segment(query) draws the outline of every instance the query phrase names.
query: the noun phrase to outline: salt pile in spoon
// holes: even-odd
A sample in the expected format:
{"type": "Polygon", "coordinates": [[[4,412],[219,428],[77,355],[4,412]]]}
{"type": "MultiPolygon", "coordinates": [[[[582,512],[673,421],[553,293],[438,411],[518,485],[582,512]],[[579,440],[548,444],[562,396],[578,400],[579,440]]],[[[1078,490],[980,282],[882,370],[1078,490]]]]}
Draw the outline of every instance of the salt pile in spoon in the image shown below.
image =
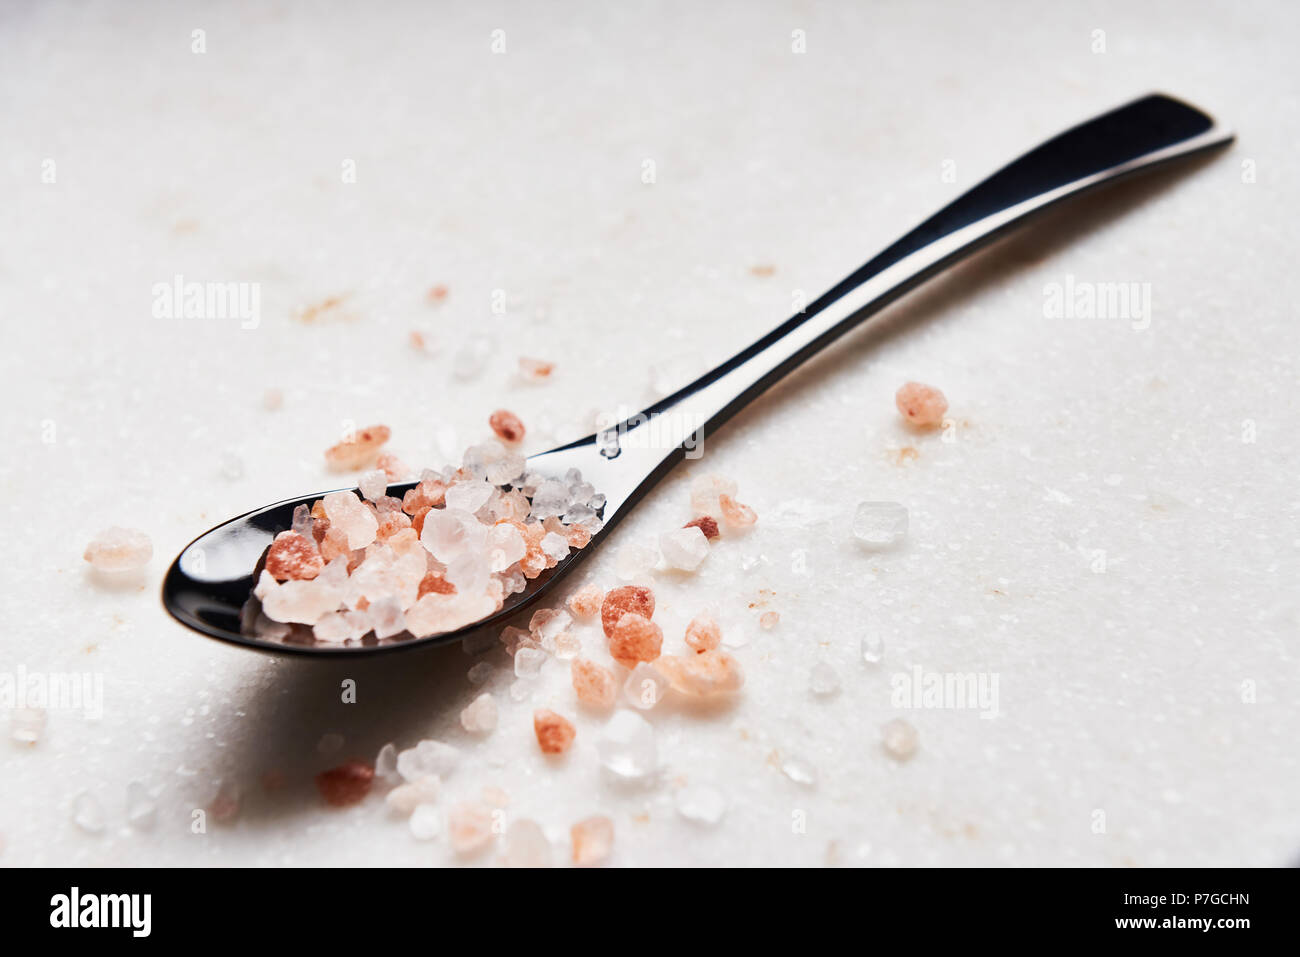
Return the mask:
{"type": "Polygon", "coordinates": [[[275,537],[253,593],[262,605],[252,629],[262,637],[285,638],[293,625],[309,626],[316,641],[334,643],[353,641],[372,633],[378,640],[406,632],[417,638],[453,631],[498,612],[507,597],[576,550],[585,547],[602,523],[599,514],[605,499],[573,468],[558,480],[527,471],[525,458],[494,441],[468,448],[461,467],[423,471],[419,483],[400,499],[386,494],[390,476],[381,471],[368,472],[360,482],[361,494],[341,490],[295,510],[292,528],[275,537]]]}

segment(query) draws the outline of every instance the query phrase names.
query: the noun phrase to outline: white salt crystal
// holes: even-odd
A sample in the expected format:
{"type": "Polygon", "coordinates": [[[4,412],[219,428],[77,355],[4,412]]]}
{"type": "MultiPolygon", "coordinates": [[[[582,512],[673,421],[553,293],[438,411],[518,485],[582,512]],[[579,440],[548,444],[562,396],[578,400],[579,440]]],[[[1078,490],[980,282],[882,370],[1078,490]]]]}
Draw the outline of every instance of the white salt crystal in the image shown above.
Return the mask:
{"type": "Polygon", "coordinates": [[[540,483],[532,497],[531,517],[542,520],[549,517],[563,515],[570,503],[570,494],[567,484],[558,480],[549,479],[540,483]]]}
{"type": "Polygon", "coordinates": [[[375,775],[383,782],[393,781],[399,777],[397,769],[397,758],[398,754],[396,746],[391,742],[382,746],[375,760],[374,767],[375,775]]]}
{"type": "Polygon", "coordinates": [[[365,498],[376,503],[386,493],[388,485],[388,476],[383,470],[377,469],[364,473],[360,478],[358,487],[365,498]]]}
{"type": "Polygon", "coordinates": [[[473,733],[488,733],[495,729],[498,719],[497,705],[491,694],[485,692],[473,700],[460,714],[460,721],[463,728],[467,731],[473,733]]]}
{"type": "Polygon", "coordinates": [[[398,785],[386,795],[385,800],[389,809],[398,814],[409,815],[420,805],[431,805],[437,802],[441,788],[440,778],[435,775],[428,775],[410,782],[398,785]]]}
{"type": "Polygon", "coordinates": [[[627,700],[636,707],[642,710],[651,710],[665,697],[670,684],[651,663],[639,662],[629,673],[624,686],[624,693],[627,700]]]}
{"type": "MultiPolygon", "coordinates": [[[[372,602],[366,610],[371,628],[377,638],[382,639],[399,633],[405,630],[405,619],[401,604],[398,598],[390,596],[372,602]]],[[[419,561],[422,566],[425,560],[423,556],[419,556],[419,561]]],[[[415,586],[418,590],[418,581],[415,586]]]]}
{"type": "Polygon", "coordinates": [[[327,494],[323,500],[323,506],[332,527],[336,527],[346,535],[349,549],[354,550],[364,548],[374,541],[378,527],[378,521],[374,513],[351,491],[340,491],[327,494]]]}
{"type": "Polygon", "coordinates": [[[838,692],[840,688],[839,676],[833,667],[828,662],[819,662],[812,667],[810,675],[810,689],[814,695],[821,697],[829,697],[838,692]]]}
{"type": "Polygon", "coordinates": [[[904,761],[912,757],[919,748],[919,732],[908,722],[900,718],[889,721],[882,728],[882,744],[887,754],[899,761],[904,761]]]}
{"type": "Polygon", "coordinates": [[[148,536],[137,530],[114,526],[103,531],[90,542],[84,553],[84,559],[98,570],[106,572],[121,572],[132,571],[146,565],[152,557],[152,545],[148,536]]]}
{"type": "Polygon", "coordinates": [[[519,648],[514,657],[514,670],[517,677],[524,678],[534,677],[538,675],[548,656],[545,652],[539,649],[527,648],[519,648]]]}
{"type": "Polygon", "coordinates": [[[93,796],[86,792],[81,792],[73,801],[73,821],[79,828],[88,833],[101,833],[105,826],[105,817],[102,806],[93,796]]]}
{"type": "Polygon", "coordinates": [[[573,618],[568,612],[562,609],[541,609],[534,613],[529,622],[529,632],[540,641],[554,641],[557,637],[570,628],[573,623],[573,618]]]}
{"type": "Polygon", "coordinates": [[[885,651],[883,638],[873,633],[864,636],[860,643],[860,650],[863,661],[869,665],[875,665],[881,662],[885,651]]]}
{"type": "Polygon", "coordinates": [[[694,823],[710,826],[717,824],[725,814],[728,802],[722,793],[711,787],[700,785],[693,786],[689,785],[677,791],[675,802],[678,813],[684,818],[694,823]]]}
{"type": "Polygon", "coordinates": [[[553,532],[548,532],[543,537],[540,544],[543,552],[550,558],[558,562],[567,557],[570,549],[568,542],[563,536],[553,532]]]}
{"type": "Polygon", "coordinates": [[[791,756],[782,763],[781,770],[792,782],[810,787],[816,785],[817,775],[815,767],[805,759],[799,756],[791,756]]]}
{"type": "Polygon", "coordinates": [[[293,532],[302,536],[310,541],[313,540],[312,531],[314,521],[310,514],[310,507],[304,503],[295,507],[291,528],[293,532]]]}
{"type": "Polygon", "coordinates": [[[653,728],[644,718],[632,711],[618,710],[607,723],[597,742],[597,752],[601,764],[614,775],[627,779],[642,779],[654,772],[657,765],[657,750],[653,728]]]}
{"type": "Polygon", "coordinates": [[[399,752],[397,759],[397,769],[402,778],[408,781],[413,781],[432,774],[443,778],[455,768],[459,760],[459,750],[438,740],[423,740],[413,748],[399,752]]]}
{"type": "Polygon", "coordinates": [[[699,527],[689,527],[673,530],[660,536],[660,550],[666,563],[669,567],[685,571],[693,571],[697,569],[709,552],[708,540],[699,527]]]}
{"type": "Polygon", "coordinates": [[[450,509],[458,509],[472,514],[478,510],[487,503],[493,492],[493,486],[487,482],[482,480],[456,482],[446,490],[446,507],[450,509]]]}
{"type": "Polygon", "coordinates": [[[10,716],[10,733],[13,740],[22,744],[33,745],[39,741],[44,731],[47,721],[45,709],[22,707],[12,709],[10,716]]]}
{"type": "Polygon", "coordinates": [[[908,528],[908,510],[897,502],[862,502],[857,506],[852,523],[852,532],[861,543],[871,548],[881,548],[893,545],[901,541],[906,535],[908,528]]]}
{"type": "Polygon", "coordinates": [[[477,685],[481,685],[487,682],[495,671],[495,667],[489,661],[480,661],[471,667],[467,673],[467,677],[471,684],[477,685]]]}
{"type": "Polygon", "coordinates": [[[431,804],[421,804],[412,811],[409,821],[409,828],[413,836],[418,840],[430,840],[436,837],[441,829],[441,822],[440,815],[436,806],[431,804]]]}

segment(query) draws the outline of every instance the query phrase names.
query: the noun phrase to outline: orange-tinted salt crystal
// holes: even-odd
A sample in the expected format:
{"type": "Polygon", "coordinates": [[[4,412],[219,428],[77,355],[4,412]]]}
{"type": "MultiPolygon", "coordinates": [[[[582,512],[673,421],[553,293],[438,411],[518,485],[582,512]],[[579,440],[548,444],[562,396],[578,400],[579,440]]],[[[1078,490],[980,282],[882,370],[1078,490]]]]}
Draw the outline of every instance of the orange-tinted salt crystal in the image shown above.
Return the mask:
{"type": "Polygon", "coordinates": [[[908,382],[898,389],[895,399],[899,412],[908,423],[919,428],[930,428],[940,425],[948,408],[948,403],[943,393],[935,387],[916,382],[908,382]]]}
{"type": "Polygon", "coordinates": [[[324,567],[324,561],[315,543],[292,531],[286,531],[277,536],[268,550],[265,568],[277,581],[314,579],[324,567]]]}
{"type": "Polygon", "coordinates": [[[780,616],[777,612],[771,611],[765,613],[760,617],[759,624],[764,630],[769,630],[778,624],[780,616]]]}
{"type": "Polygon", "coordinates": [[[455,586],[440,575],[429,573],[421,580],[418,590],[417,599],[429,593],[444,594],[454,594],[456,590],[455,586]]]}
{"type": "Polygon", "coordinates": [[[724,493],[719,496],[719,501],[723,519],[728,526],[735,528],[744,528],[754,525],[758,519],[753,509],[748,506],[738,502],[728,494],[724,493]]]}
{"type": "Polygon", "coordinates": [[[446,300],[449,294],[449,290],[446,285],[440,283],[433,286],[429,289],[426,297],[429,302],[434,303],[440,303],[446,300]]]}
{"type": "Polygon", "coordinates": [[[641,614],[629,613],[622,616],[609,639],[610,654],[615,660],[629,668],[635,667],[636,663],[642,661],[649,662],[659,657],[662,645],[662,629],[641,614]]]}
{"type": "Polygon", "coordinates": [[[525,434],[525,428],[518,416],[508,410],[500,409],[491,414],[489,421],[490,426],[496,435],[506,442],[511,444],[520,442],[525,434]]]}
{"type": "Polygon", "coordinates": [[[380,542],[385,542],[400,531],[411,527],[412,523],[410,517],[403,512],[396,510],[391,510],[381,515],[375,539],[380,542]]]}
{"type": "Polygon", "coordinates": [[[675,690],[689,695],[705,695],[732,692],[740,689],[744,682],[743,671],[736,659],[724,652],[714,649],[687,656],[661,656],[653,666],[666,678],[675,690]]]}
{"type": "Polygon", "coordinates": [[[712,540],[719,537],[719,528],[717,520],[710,516],[706,515],[697,518],[685,524],[683,528],[697,527],[701,530],[707,539],[712,540]]]}
{"type": "Polygon", "coordinates": [[[554,363],[533,358],[521,357],[518,362],[519,369],[521,377],[527,381],[534,382],[540,382],[548,380],[554,370],[554,363]]]}
{"type": "Polygon", "coordinates": [[[339,807],[350,806],[361,802],[367,795],[373,783],[374,769],[370,765],[357,761],[351,761],[318,774],[315,779],[318,790],[328,805],[339,807]]]}
{"type": "Polygon", "coordinates": [[[584,619],[593,617],[600,611],[603,598],[603,593],[600,587],[594,584],[587,584],[569,597],[567,604],[569,609],[576,617],[584,619]]]}
{"type": "Polygon", "coordinates": [[[707,616],[698,616],[688,624],[685,634],[685,640],[688,646],[698,653],[715,649],[719,646],[721,639],[721,633],[719,625],[711,618],[707,616]]]}
{"type": "Polygon", "coordinates": [[[575,658],[571,663],[571,681],[580,702],[594,708],[606,709],[612,707],[615,702],[617,694],[617,681],[614,675],[609,669],[587,659],[575,658]]]}
{"type": "Polygon", "coordinates": [[[411,523],[411,527],[416,531],[417,535],[421,534],[426,516],[433,509],[428,505],[417,508],[414,514],[411,523]]]}
{"type": "Polygon", "coordinates": [[[320,554],[326,563],[341,555],[348,554],[348,536],[340,529],[336,527],[328,527],[320,544],[320,554]]]}
{"type": "Polygon", "coordinates": [[[381,453],[376,460],[376,467],[384,472],[390,484],[401,482],[411,475],[411,469],[395,455],[391,453],[381,453]]]}
{"type": "Polygon", "coordinates": [[[584,527],[579,525],[567,526],[561,534],[565,537],[571,548],[578,549],[584,548],[590,541],[591,537],[590,531],[584,527]]]}
{"type": "Polygon", "coordinates": [[[604,862],[610,854],[614,838],[614,825],[610,817],[596,816],[579,821],[571,827],[572,859],[574,864],[580,866],[593,866],[604,862]]]}
{"type": "Polygon", "coordinates": [[[534,730],[540,749],[547,754],[561,754],[568,749],[576,734],[573,724],[561,715],[546,709],[540,709],[534,712],[534,730]]]}
{"type": "Polygon", "coordinates": [[[360,469],[375,460],[381,447],[391,438],[391,429],[384,425],[374,425],[359,431],[331,447],[325,454],[327,464],[334,469],[342,471],[360,469]]]}
{"type": "Polygon", "coordinates": [[[615,626],[625,614],[636,613],[648,619],[653,617],[655,602],[653,592],[645,586],[627,585],[610,590],[605,596],[601,608],[602,627],[607,637],[611,636],[615,626]]]}

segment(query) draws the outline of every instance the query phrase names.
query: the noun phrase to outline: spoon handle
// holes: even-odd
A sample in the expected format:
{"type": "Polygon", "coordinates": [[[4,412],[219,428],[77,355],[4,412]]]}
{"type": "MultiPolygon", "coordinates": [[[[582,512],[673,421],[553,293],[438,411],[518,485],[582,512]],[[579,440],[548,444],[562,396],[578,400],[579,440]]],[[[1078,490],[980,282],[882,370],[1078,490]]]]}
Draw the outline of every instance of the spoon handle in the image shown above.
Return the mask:
{"type": "Polygon", "coordinates": [[[704,437],[760,393],[818,351],[913,288],[1051,206],[1089,190],[1182,157],[1229,143],[1234,136],[1201,110],[1162,94],[1152,94],[1082,123],[1050,139],[988,177],[893,243],[779,326],[693,382],[632,417],[537,459],[563,460],[565,453],[595,445],[611,467],[601,469],[600,488],[608,488],[615,513],[639,498],[655,480],[695,448],[704,437]]]}

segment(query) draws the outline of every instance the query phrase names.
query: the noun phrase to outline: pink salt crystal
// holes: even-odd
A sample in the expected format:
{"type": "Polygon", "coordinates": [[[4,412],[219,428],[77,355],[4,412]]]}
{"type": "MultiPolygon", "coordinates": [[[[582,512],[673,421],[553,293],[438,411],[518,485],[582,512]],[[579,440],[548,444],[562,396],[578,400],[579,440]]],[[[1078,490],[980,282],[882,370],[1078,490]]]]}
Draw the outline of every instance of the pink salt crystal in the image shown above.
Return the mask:
{"type": "Polygon", "coordinates": [[[587,584],[569,597],[567,604],[574,616],[583,619],[593,618],[600,610],[604,595],[602,590],[597,584],[587,584]]]}
{"type": "Polygon", "coordinates": [[[444,284],[439,283],[431,287],[428,291],[426,297],[429,302],[436,304],[444,302],[448,298],[449,292],[448,287],[444,284]]]}
{"type": "Polygon", "coordinates": [[[146,565],[152,557],[152,546],[149,537],[140,531],[113,526],[100,533],[86,547],[83,558],[98,570],[108,572],[120,572],[133,571],[146,565]]]}
{"type": "Polygon", "coordinates": [[[719,537],[719,527],[716,519],[708,515],[703,515],[685,524],[682,528],[688,528],[695,527],[700,529],[707,539],[711,541],[719,537]]]}
{"type": "Polygon", "coordinates": [[[540,709],[534,712],[534,730],[539,746],[543,753],[555,755],[565,752],[571,744],[576,734],[576,730],[570,721],[557,713],[546,709],[540,709]]]}
{"type": "Polygon", "coordinates": [[[948,402],[941,391],[931,386],[916,382],[908,382],[898,389],[895,399],[897,408],[907,423],[919,428],[932,428],[941,424],[948,409],[948,402]]]}
{"type": "Polygon", "coordinates": [[[358,489],[367,500],[374,502],[383,497],[387,489],[388,479],[386,472],[379,468],[363,473],[358,482],[358,489]]]}
{"type": "Polygon", "coordinates": [[[617,681],[615,676],[609,669],[587,659],[575,658],[571,664],[571,681],[580,703],[599,709],[608,709],[615,703],[617,692],[617,681]]]}
{"type": "Polygon", "coordinates": [[[327,464],[332,468],[339,471],[353,471],[363,468],[376,459],[381,448],[391,436],[391,429],[384,425],[375,425],[359,431],[331,447],[325,454],[327,464]]]}
{"type": "Polygon", "coordinates": [[[612,657],[619,663],[631,669],[639,661],[652,661],[659,657],[662,644],[662,632],[661,628],[640,614],[630,613],[622,616],[609,639],[609,650],[612,657]]]}
{"type": "Polygon", "coordinates": [[[378,531],[378,522],[375,512],[364,504],[355,494],[349,491],[340,491],[328,494],[323,499],[325,512],[331,523],[331,531],[338,529],[346,535],[347,547],[351,550],[361,549],[373,542],[378,531]]]}
{"type": "Polygon", "coordinates": [[[480,802],[462,802],[450,808],[447,815],[448,837],[453,850],[460,855],[471,855],[480,851],[488,845],[495,837],[495,820],[492,808],[480,802]]]}
{"type": "Polygon", "coordinates": [[[652,617],[656,605],[652,590],[643,586],[629,585],[612,589],[605,595],[601,607],[602,627],[607,637],[612,635],[614,628],[625,614],[636,613],[648,619],[652,617]]]}
{"type": "Polygon", "coordinates": [[[361,802],[370,791],[374,777],[374,769],[370,765],[357,761],[350,761],[318,774],[315,779],[318,790],[326,803],[336,807],[350,806],[361,802]]]}
{"type": "Polygon", "coordinates": [[[766,630],[770,630],[778,624],[780,616],[777,612],[770,611],[763,614],[760,618],[759,623],[762,628],[766,630]]]}
{"type": "Polygon", "coordinates": [[[753,509],[734,500],[730,495],[724,493],[719,496],[720,508],[724,522],[730,527],[739,529],[751,526],[756,523],[757,517],[753,509]]]}
{"type": "Polygon", "coordinates": [[[495,729],[498,719],[498,710],[495,700],[490,693],[484,692],[474,699],[460,714],[460,723],[467,732],[485,734],[495,729]]]}
{"type": "Polygon", "coordinates": [[[266,559],[265,568],[278,581],[314,579],[324,568],[324,560],[315,543],[292,531],[287,531],[279,534],[269,548],[266,559]]]}
{"type": "Polygon", "coordinates": [[[508,410],[500,409],[491,414],[489,421],[490,426],[496,435],[506,442],[512,444],[520,442],[525,436],[525,428],[518,416],[508,410]]]}
{"type": "Polygon", "coordinates": [[[391,453],[381,453],[376,460],[376,467],[384,472],[390,484],[400,483],[411,475],[411,469],[395,455],[391,453]]]}
{"type": "Polygon", "coordinates": [[[727,653],[717,650],[707,650],[694,655],[682,656],[663,656],[656,660],[654,666],[670,683],[675,690],[690,695],[707,695],[737,691],[744,685],[743,671],[737,661],[727,653]]]}
{"type": "Polygon", "coordinates": [[[454,594],[456,590],[455,586],[439,575],[430,572],[420,581],[417,598],[421,598],[430,593],[441,594],[454,594]]]}
{"type": "Polygon", "coordinates": [[[554,363],[532,358],[522,357],[517,361],[521,378],[527,382],[538,383],[548,381],[554,370],[554,363]]]}
{"type": "Polygon", "coordinates": [[[324,561],[329,562],[340,556],[349,554],[348,537],[342,529],[333,527],[327,525],[323,538],[320,543],[320,551],[324,561]]]}
{"type": "Polygon", "coordinates": [[[701,475],[692,480],[690,491],[690,501],[694,516],[717,515],[720,511],[719,499],[721,494],[736,495],[737,487],[735,481],[716,475],[701,475]]]}
{"type": "Polygon", "coordinates": [[[614,825],[610,818],[602,816],[594,816],[578,822],[571,827],[572,859],[574,864],[580,866],[592,866],[601,864],[607,859],[612,849],[614,838],[614,825]]]}
{"type": "Polygon", "coordinates": [[[698,653],[716,649],[721,641],[720,627],[712,618],[705,616],[698,616],[688,624],[685,634],[685,640],[688,646],[698,653]]]}

